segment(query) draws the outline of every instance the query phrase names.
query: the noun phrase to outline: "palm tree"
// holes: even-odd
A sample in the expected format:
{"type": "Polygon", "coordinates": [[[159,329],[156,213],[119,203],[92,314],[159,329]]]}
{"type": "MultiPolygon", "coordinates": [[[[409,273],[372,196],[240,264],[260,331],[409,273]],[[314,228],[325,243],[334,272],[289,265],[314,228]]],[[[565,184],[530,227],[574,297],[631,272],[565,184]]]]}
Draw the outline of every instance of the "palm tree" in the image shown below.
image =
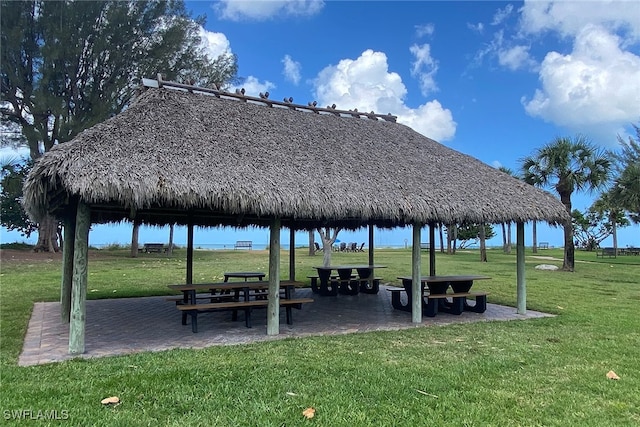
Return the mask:
{"type": "MultiPolygon", "coordinates": [[[[607,184],[609,180],[612,167],[612,163],[609,153],[599,150],[583,136],[578,136],[572,139],[568,137],[559,137],[537,150],[534,155],[522,159],[522,171],[526,182],[537,182],[541,187],[554,187],[570,217],[572,210],[571,197],[574,191],[591,191],[607,184]]],[[[575,251],[573,239],[573,229],[571,223],[567,222],[564,226],[564,254],[563,271],[574,271],[574,263],[575,251]]]]}

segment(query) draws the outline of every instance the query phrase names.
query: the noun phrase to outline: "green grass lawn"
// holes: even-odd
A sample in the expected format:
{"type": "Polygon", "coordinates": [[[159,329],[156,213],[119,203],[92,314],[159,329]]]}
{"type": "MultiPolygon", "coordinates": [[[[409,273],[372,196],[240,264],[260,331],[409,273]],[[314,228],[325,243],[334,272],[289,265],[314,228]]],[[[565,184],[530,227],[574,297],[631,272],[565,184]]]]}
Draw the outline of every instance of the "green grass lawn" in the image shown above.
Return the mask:
{"type": "MultiPolygon", "coordinates": [[[[527,250],[528,308],[557,314],[554,318],[506,322],[485,322],[387,332],[318,337],[193,350],[176,350],[88,360],[78,360],[32,367],[16,366],[33,303],[59,299],[60,261],[25,263],[3,262],[0,277],[0,368],[2,424],[14,411],[31,410],[31,419],[55,410],[62,421],[40,420],[37,425],[55,424],[111,426],[203,425],[217,426],[640,426],[640,257],[597,258],[593,252],[577,252],[576,273],[537,271],[535,265],[543,263],[561,265],[562,261],[533,259],[527,250]],[[103,407],[100,399],[118,395],[122,403],[115,407],[103,407]],[[315,418],[306,421],[301,412],[309,406],[317,409],[315,418]],[[611,369],[622,378],[616,382],[605,377],[611,369]]],[[[114,250],[89,259],[89,299],[170,294],[166,284],[185,282],[185,250],[179,250],[170,258],[163,254],[145,254],[134,260],[123,250],[114,250]]],[[[437,274],[485,274],[494,278],[481,284],[490,293],[489,302],[515,306],[515,251],[509,255],[491,249],[488,263],[480,263],[477,251],[465,251],[452,256],[437,254],[437,274]]],[[[195,251],[194,282],[221,281],[224,270],[268,271],[268,254],[264,251],[195,251]]],[[[376,263],[389,267],[376,273],[387,282],[397,283],[396,276],[411,274],[410,250],[376,250],[376,263]]],[[[312,267],[321,264],[321,256],[309,257],[304,249],[296,253],[297,279],[316,273],[312,267]]],[[[367,262],[367,253],[334,253],[334,264],[367,262]]],[[[537,255],[562,258],[561,249],[541,250],[537,255]]],[[[288,276],[288,253],[283,252],[281,271],[284,279],[288,276]]],[[[428,255],[423,251],[423,271],[428,272],[428,255]]]]}

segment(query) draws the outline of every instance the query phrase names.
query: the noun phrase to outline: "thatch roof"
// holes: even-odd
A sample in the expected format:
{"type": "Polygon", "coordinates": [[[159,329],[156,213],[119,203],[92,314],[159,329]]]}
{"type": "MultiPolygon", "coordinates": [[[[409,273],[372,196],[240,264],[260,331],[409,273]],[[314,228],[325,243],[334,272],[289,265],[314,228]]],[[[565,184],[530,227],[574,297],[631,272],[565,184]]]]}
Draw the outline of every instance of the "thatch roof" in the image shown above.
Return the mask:
{"type": "Polygon", "coordinates": [[[492,223],[535,220],[562,224],[568,217],[558,199],[472,158],[425,137],[406,126],[388,121],[306,112],[169,89],[148,89],[124,112],[83,132],[72,141],[55,147],[36,163],[25,184],[25,208],[36,218],[46,212],[62,217],[73,212],[72,204],[80,198],[92,207],[92,222],[114,222],[136,218],[150,224],[187,223],[190,216],[196,225],[268,225],[271,217],[280,217],[284,226],[300,229],[329,224],[356,229],[370,223],[384,227],[433,222],[451,223],[478,222],[492,223]]]}

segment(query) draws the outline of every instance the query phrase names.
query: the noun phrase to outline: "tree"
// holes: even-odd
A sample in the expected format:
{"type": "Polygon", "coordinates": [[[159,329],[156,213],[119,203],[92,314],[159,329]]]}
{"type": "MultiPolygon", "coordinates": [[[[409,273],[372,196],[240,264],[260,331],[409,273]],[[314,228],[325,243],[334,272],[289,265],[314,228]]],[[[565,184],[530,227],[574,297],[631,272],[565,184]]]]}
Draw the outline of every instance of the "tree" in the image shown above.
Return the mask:
{"type": "Polygon", "coordinates": [[[0,224],[10,230],[15,230],[20,232],[23,236],[28,237],[37,229],[37,225],[29,218],[20,204],[20,199],[22,196],[22,185],[31,167],[31,163],[20,163],[13,160],[7,160],[2,166],[0,170],[0,224]]]}
{"type": "MultiPolygon", "coordinates": [[[[548,186],[554,188],[569,215],[572,213],[571,197],[574,191],[593,190],[603,187],[609,182],[612,164],[610,156],[606,151],[597,150],[584,136],[578,136],[574,138],[560,137],[538,149],[534,155],[522,159],[522,170],[525,181],[537,183],[542,187],[548,186]]],[[[563,271],[574,271],[575,248],[573,238],[573,227],[569,222],[564,225],[564,254],[563,271]]]]}
{"type": "MultiPolygon", "coordinates": [[[[19,126],[29,148],[31,159],[36,160],[55,145],[69,141],[81,131],[122,111],[130,102],[142,78],[162,72],[165,78],[205,86],[215,84],[219,86],[236,78],[237,62],[233,55],[225,54],[218,58],[209,58],[200,44],[199,32],[203,19],[191,20],[182,1],[49,1],[37,0],[29,2],[1,2],[1,60],[0,83],[2,98],[0,109],[2,120],[19,126]]],[[[52,218],[40,222],[37,248],[52,249],[57,223],[52,218]]]]}
{"type": "MultiPolygon", "coordinates": [[[[592,207],[584,213],[574,208],[572,215],[572,223],[575,241],[577,245],[585,250],[590,251],[597,249],[602,241],[613,234],[618,226],[626,226],[630,222],[617,210],[617,216],[611,216],[610,212],[592,207]]],[[[618,248],[614,238],[614,248],[618,248]]]]}
{"type": "Polygon", "coordinates": [[[460,240],[459,248],[461,249],[468,248],[471,244],[476,244],[480,243],[481,227],[484,231],[484,239],[490,239],[496,236],[492,226],[486,224],[482,227],[477,224],[463,224],[455,227],[450,227],[453,232],[455,230],[454,240],[460,240]]]}
{"type": "Polygon", "coordinates": [[[606,192],[601,194],[599,198],[595,201],[589,209],[589,213],[597,217],[599,220],[609,232],[613,239],[613,245],[614,249],[618,250],[617,233],[618,228],[630,225],[629,220],[625,217],[624,212],[611,196],[611,192],[606,192]]]}
{"type": "Polygon", "coordinates": [[[621,152],[616,154],[615,157],[618,162],[618,174],[609,193],[610,198],[614,204],[627,212],[633,222],[640,223],[640,126],[633,125],[636,132],[636,139],[629,137],[629,141],[624,141],[622,137],[618,136],[618,140],[622,147],[621,152]]]}
{"type": "Polygon", "coordinates": [[[320,235],[323,245],[323,266],[327,267],[330,265],[333,245],[337,239],[338,233],[342,230],[340,228],[323,227],[325,228],[317,228],[317,230],[320,235]]]}

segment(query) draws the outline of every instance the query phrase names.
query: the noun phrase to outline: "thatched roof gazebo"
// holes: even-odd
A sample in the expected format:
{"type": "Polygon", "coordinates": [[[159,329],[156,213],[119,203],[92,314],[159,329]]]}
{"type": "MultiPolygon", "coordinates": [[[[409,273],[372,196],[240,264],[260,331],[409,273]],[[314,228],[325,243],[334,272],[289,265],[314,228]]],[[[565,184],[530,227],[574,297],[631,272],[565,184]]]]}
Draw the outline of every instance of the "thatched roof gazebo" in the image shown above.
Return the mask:
{"type": "MultiPolygon", "coordinates": [[[[330,225],[345,228],[414,226],[414,283],[420,283],[420,231],[423,225],[516,222],[518,226],[518,309],[524,311],[524,222],[543,221],[559,225],[569,218],[560,200],[460,152],[454,151],[396,122],[393,116],[302,105],[159,81],[148,81],[154,88],[147,88],[126,111],[79,134],[73,141],[56,146],[36,163],[24,185],[24,206],[35,219],[49,213],[64,221],[66,238],[63,289],[70,298],[71,325],[70,352],[84,352],[84,317],[88,232],[91,223],[130,221],[158,225],[176,223],[189,226],[191,244],[194,225],[270,226],[270,295],[267,333],[278,334],[279,236],[281,226],[296,230],[330,225]]],[[[416,304],[412,321],[421,322],[421,308],[416,304]]]]}

